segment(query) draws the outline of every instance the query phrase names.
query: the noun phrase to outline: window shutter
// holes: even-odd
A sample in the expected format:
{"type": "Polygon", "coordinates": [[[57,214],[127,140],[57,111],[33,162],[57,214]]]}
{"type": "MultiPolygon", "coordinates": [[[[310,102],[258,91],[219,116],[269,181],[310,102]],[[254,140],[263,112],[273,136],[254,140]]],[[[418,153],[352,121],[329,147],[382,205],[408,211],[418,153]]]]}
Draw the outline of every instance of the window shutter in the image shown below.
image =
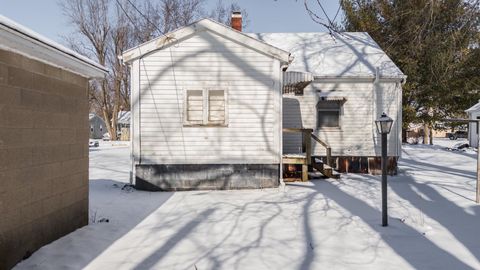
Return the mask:
{"type": "Polygon", "coordinates": [[[209,109],[208,114],[208,123],[211,124],[225,124],[226,115],[225,110],[225,91],[223,90],[209,90],[208,93],[208,105],[209,109]]]}
{"type": "Polygon", "coordinates": [[[190,124],[203,124],[203,114],[204,108],[203,95],[203,91],[201,90],[187,90],[186,93],[186,121],[190,124]]]}

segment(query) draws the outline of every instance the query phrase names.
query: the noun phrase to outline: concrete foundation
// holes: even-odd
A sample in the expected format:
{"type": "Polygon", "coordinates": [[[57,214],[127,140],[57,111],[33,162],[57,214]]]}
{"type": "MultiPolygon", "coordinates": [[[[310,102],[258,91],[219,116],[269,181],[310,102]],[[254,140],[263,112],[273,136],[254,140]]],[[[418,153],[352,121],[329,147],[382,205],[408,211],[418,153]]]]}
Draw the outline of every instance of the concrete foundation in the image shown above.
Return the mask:
{"type": "Polygon", "coordinates": [[[279,183],[280,170],[279,164],[173,164],[171,165],[160,164],[156,165],[136,165],[136,188],[141,190],[160,191],[201,190],[249,189],[270,188],[278,187],[279,183]]]}

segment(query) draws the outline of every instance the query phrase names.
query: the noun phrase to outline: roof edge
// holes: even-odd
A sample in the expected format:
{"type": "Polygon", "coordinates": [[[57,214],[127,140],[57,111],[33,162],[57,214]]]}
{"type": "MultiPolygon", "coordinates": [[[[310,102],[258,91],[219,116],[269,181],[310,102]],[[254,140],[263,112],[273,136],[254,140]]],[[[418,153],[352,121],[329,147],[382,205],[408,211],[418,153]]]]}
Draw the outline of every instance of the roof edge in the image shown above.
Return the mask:
{"type": "Polygon", "coordinates": [[[120,56],[124,63],[129,63],[145,55],[154,51],[159,50],[168,45],[176,42],[177,40],[203,30],[209,30],[220,35],[236,41],[248,47],[276,58],[287,64],[292,61],[290,53],[264,42],[250,36],[245,33],[235,30],[225,25],[208,18],[204,18],[188,25],[177,29],[173,31],[127,50],[120,56]]]}
{"type": "Polygon", "coordinates": [[[105,67],[53,41],[48,39],[33,31],[1,15],[0,16],[0,48],[10,50],[51,65],[55,65],[84,77],[93,78],[102,78],[109,72],[105,67]]]}

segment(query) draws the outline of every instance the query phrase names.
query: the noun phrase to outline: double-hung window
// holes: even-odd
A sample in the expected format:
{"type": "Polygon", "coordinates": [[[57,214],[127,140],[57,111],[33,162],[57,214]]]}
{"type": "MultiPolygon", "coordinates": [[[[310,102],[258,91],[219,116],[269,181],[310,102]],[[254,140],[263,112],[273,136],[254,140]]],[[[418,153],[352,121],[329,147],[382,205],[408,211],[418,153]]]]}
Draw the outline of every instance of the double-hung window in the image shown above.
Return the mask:
{"type": "Polygon", "coordinates": [[[212,88],[210,89],[200,89],[196,90],[192,89],[185,90],[184,109],[184,126],[226,126],[228,121],[226,91],[221,89],[212,88]]]}
{"type": "Polygon", "coordinates": [[[317,107],[317,129],[326,128],[340,128],[340,120],[342,103],[339,101],[322,101],[324,100],[318,102],[317,107]]]}

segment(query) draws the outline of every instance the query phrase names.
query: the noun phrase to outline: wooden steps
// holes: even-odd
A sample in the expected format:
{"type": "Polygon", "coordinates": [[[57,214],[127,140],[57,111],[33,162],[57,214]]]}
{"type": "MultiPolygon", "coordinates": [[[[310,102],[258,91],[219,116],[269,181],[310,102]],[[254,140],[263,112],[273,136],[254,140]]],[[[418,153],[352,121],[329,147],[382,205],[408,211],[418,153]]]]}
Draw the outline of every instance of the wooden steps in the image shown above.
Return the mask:
{"type": "Polygon", "coordinates": [[[316,157],[312,157],[312,162],[311,164],[313,168],[321,173],[328,178],[330,178],[339,179],[340,177],[340,173],[339,173],[332,168],[332,167],[328,165],[323,163],[323,161],[316,157]]]}
{"type": "Polygon", "coordinates": [[[284,166],[284,173],[283,177],[285,182],[300,181],[307,181],[310,179],[321,178],[322,175],[328,178],[332,178],[336,179],[340,178],[340,174],[337,172],[330,166],[332,160],[331,155],[331,147],[325,142],[313,134],[313,129],[297,128],[284,128],[282,132],[293,133],[302,133],[302,149],[301,153],[295,154],[284,154],[282,158],[284,165],[289,165],[285,168],[284,166]],[[312,155],[312,140],[325,147],[326,155],[325,159],[327,160],[326,164],[318,157],[312,155]]]}

